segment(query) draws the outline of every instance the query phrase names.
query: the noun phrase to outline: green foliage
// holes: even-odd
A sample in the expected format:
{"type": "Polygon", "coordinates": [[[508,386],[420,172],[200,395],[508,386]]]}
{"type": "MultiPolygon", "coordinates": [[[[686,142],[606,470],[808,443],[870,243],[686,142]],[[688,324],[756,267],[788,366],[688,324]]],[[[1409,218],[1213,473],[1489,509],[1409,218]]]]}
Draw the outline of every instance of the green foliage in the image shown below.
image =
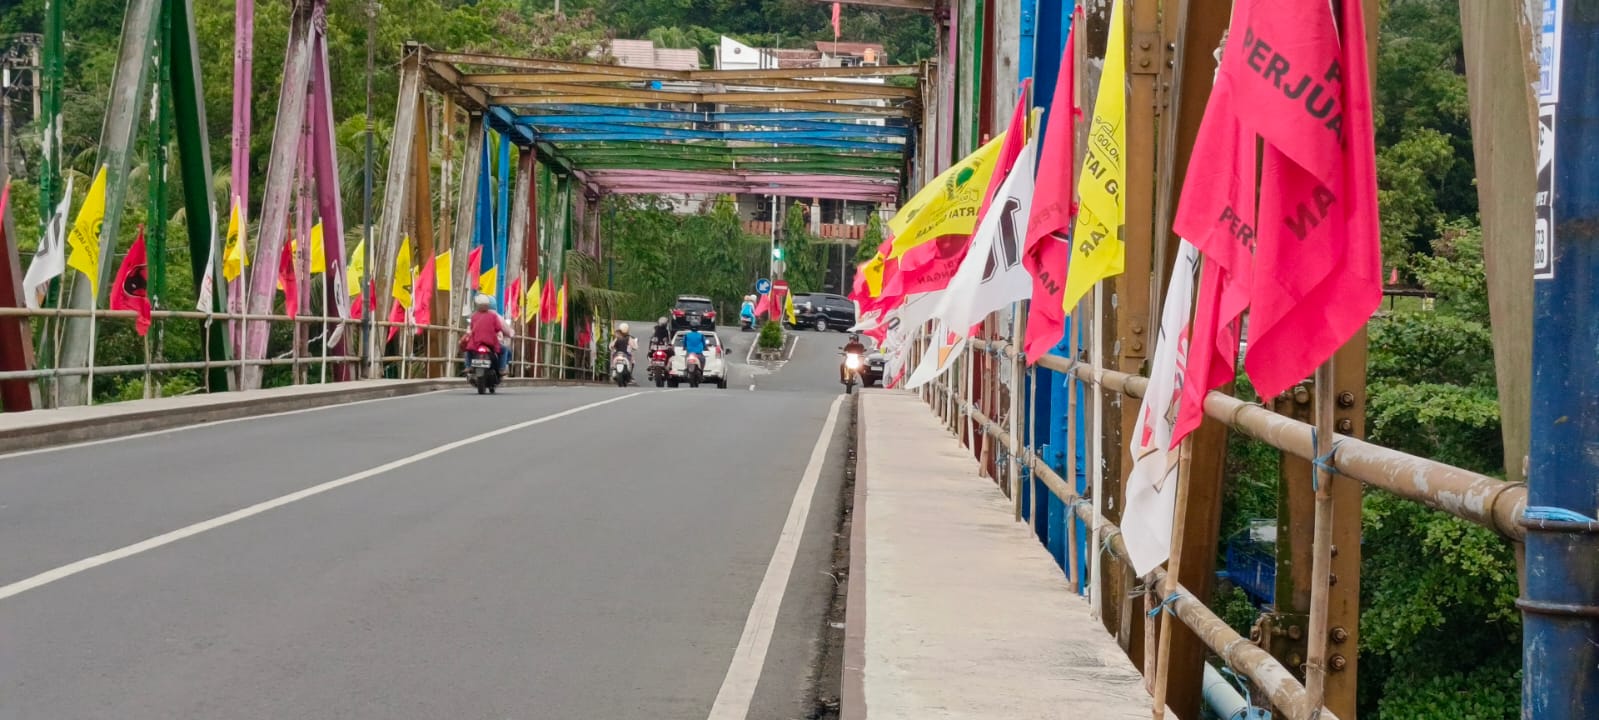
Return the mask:
{"type": "Polygon", "coordinates": [[[627,317],[657,317],[670,308],[678,294],[699,294],[711,297],[722,315],[730,317],[736,313],[742,297],[750,292],[755,279],[767,272],[767,240],[746,234],[731,196],[718,197],[703,213],[685,216],[675,214],[670,204],[655,196],[607,197],[610,251],[615,263],[615,287],[627,294],[617,298],[617,313],[627,317]]]}
{"type": "Polygon", "coordinates": [[[1209,604],[1220,618],[1243,637],[1248,637],[1251,629],[1259,615],[1259,611],[1245,592],[1235,585],[1228,585],[1216,593],[1209,604]]]}
{"type": "Polygon", "coordinates": [[[763,324],[760,330],[757,341],[759,347],[768,350],[776,350],[782,348],[784,341],[781,323],[770,321],[763,324]]]}
{"type": "Polygon", "coordinates": [[[857,265],[868,261],[875,257],[877,250],[884,240],[883,225],[878,213],[874,212],[868,216],[868,222],[862,241],[858,244],[855,261],[857,265]]]}

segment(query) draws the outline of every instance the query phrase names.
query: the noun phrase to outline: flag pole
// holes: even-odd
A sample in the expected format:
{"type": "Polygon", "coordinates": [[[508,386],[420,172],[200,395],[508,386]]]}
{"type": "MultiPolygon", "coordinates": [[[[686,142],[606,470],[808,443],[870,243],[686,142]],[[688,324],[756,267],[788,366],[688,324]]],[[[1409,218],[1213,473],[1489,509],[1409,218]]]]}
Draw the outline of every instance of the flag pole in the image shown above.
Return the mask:
{"type": "Polygon", "coordinates": [[[1329,359],[1318,368],[1315,375],[1315,418],[1313,475],[1315,496],[1312,551],[1311,588],[1305,670],[1306,690],[1310,708],[1324,707],[1329,616],[1332,530],[1333,520],[1332,475],[1329,471],[1330,452],[1334,444],[1334,425],[1333,360],[1329,359]]]}
{"type": "Polygon", "coordinates": [[[94,403],[93,388],[95,374],[96,345],[97,331],[96,326],[98,294],[92,292],[89,307],[89,335],[87,373],[86,404],[91,407],[94,403]]]}

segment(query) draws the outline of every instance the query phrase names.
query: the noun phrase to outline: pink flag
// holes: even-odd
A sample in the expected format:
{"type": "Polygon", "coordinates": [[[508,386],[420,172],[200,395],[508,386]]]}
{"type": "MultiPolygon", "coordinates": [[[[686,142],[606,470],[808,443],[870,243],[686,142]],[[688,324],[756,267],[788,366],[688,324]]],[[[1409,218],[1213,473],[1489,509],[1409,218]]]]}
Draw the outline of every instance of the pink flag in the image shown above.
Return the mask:
{"type": "Polygon", "coordinates": [[[1073,97],[1075,22],[1063,54],[1039,161],[1033,200],[1023,254],[1023,263],[1033,279],[1024,346],[1027,362],[1033,363],[1046,354],[1060,341],[1064,333],[1065,313],[1062,303],[1066,272],[1070,257],[1069,230],[1075,214],[1074,193],[1074,152],[1077,109],[1073,97]]]}
{"type": "Polygon", "coordinates": [[[1261,397],[1273,397],[1310,374],[1362,328],[1382,299],[1380,228],[1378,224],[1373,123],[1361,2],[1345,2],[1339,24],[1324,0],[1250,0],[1241,10],[1243,46],[1227,55],[1237,75],[1239,106],[1252,109],[1248,118],[1266,142],[1260,210],[1261,233],[1251,293],[1251,338],[1245,365],[1261,397]],[[1277,77],[1252,69],[1261,63],[1268,69],[1282,67],[1277,77]],[[1351,29],[1339,44],[1338,26],[1351,29]]]}
{"type": "Polygon", "coordinates": [[[391,298],[391,307],[388,319],[391,324],[388,328],[387,337],[387,341],[393,341],[406,319],[406,310],[400,302],[398,298],[391,298]]]}
{"type": "Polygon", "coordinates": [[[471,249],[469,252],[467,260],[467,270],[468,288],[475,291],[480,287],[481,261],[483,250],[482,245],[471,249]]]}
{"type": "Polygon", "coordinates": [[[834,31],[835,42],[841,34],[841,3],[834,2],[832,8],[832,27],[834,31]]]}
{"type": "Polygon", "coordinates": [[[292,241],[284,243],[280,255],[280,260],[278,270],[278,284],[284,293],[285,314],[291,318],[297,317],[299,303],[298,280],[294,258],[294,245],[292,241]]]}
{"type": "MultiPolygon", "coordinates": [[[[140,336],[146,336],[151,323],[151,305],[148,295],[147,255],[144,228],[141,224],[134,242],[119,268],[109,299],[109,308],[113,310],[132,310],[137,313],[136,330],[140,336]]],[[[4,209],[4,203],[0,201],[0,210],[4,209]]]]}
{"type": "Polygon", "coordinates": [[[1173,227],[1178,235],[1189,239],[1204,256],[1182,389],[1172,441],[1174,446],[1202,422],[1204,394],[1234,378],[1238,345],[1237,319],[1248,305],[1256,237],[1254,180],[1257,154],[1255,136],[1240,124],[1227,75],[1219,77],[1199,130],[1173,227]]]}
{"type": "Polygon", "coordinates": [[[422,327],[431,324],[431,304],[436,291],[436,260],[430,253],[415,281],[413,292],[413,317],[418,333],[422,332],[422,327]]]}

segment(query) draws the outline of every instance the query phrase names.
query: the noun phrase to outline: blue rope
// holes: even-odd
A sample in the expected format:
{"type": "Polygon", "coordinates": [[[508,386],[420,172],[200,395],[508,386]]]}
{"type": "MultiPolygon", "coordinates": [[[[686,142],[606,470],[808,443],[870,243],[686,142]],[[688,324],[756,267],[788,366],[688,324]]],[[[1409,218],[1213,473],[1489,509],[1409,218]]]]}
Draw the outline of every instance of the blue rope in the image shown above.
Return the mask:
{"type": "Polygon", "coordinates": [[[1235,682],[1244,698],[1246,705],[1253,707],[1253,703],[1249,688],[1249,683],[1241,676],[1224,663],[1220,668],[1221,673],[1235,682]]]}
{"type": "Polygon", "coordinates": [[[1175,616],[1175,612],[1171,610],[1172,605],[1182,596],[1177,592],[1173,592],[1157,606],[1146,613],[1148,617],[1153,618],[1160,614],[1163,610],[1170,612],[1175,616]]]}
{"type": "Polygon", "coordinates": [[[1537,521],[1570,522],[1589,523],[1596,522],[1595,518],[1591,518],[1564,508],[1549,506],[1529,506],[1524,511],[1524,518],[1528,521],[1537,521]]]}
{"type": "MultiPolygon", "coordinates": [[[[1312,459],[1313,466],[1324,471],[1330,475],[1335,474],[1339,471],[1332,461],[1340,445],[1336,437],[1325,454],[1312,459]]],[[[1313,492],[1319,491],[1319,474],[1312,473],[1312,486],[1313,492]]],[[[1311,427],[1313,449],[1319,446],[1317,436],[1317,428],[1311,427]]]]}

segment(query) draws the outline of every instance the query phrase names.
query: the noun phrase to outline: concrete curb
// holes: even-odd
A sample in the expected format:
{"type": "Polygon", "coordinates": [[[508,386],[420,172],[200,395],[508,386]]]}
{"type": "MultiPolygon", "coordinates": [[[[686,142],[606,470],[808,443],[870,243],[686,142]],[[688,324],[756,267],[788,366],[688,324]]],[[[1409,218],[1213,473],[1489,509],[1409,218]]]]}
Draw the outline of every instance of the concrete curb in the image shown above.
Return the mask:
{"type": "Polygon", "coordinates": [[[867,715],[864,680],[866,666],[865,651],[867,609],[866,604],[866,553],[867,449],[864,405],[867,401],[865,395],[857,395],[853,405],[856,437],[855,482],[851,515],[848,584],[846,599],[844,653],[842,668],[839,720],[863,720],[867,715]]]}
{"type": "MultiPolygon", "coordinates": [[[[461,378],[444,378],[348,383],[333,383],[307,390],[305,386],[238,393],[218,393],[197,401],[194,396],[77,408],[19,413],[3,419],[17,421],[0,425],[0,454],[29,451],[216,422],[357,402],[393,398],[466,387],[461,378]]],[[[515,378],[505,380],[505,387],[577,386],[589,384],[515,378]]]]}

